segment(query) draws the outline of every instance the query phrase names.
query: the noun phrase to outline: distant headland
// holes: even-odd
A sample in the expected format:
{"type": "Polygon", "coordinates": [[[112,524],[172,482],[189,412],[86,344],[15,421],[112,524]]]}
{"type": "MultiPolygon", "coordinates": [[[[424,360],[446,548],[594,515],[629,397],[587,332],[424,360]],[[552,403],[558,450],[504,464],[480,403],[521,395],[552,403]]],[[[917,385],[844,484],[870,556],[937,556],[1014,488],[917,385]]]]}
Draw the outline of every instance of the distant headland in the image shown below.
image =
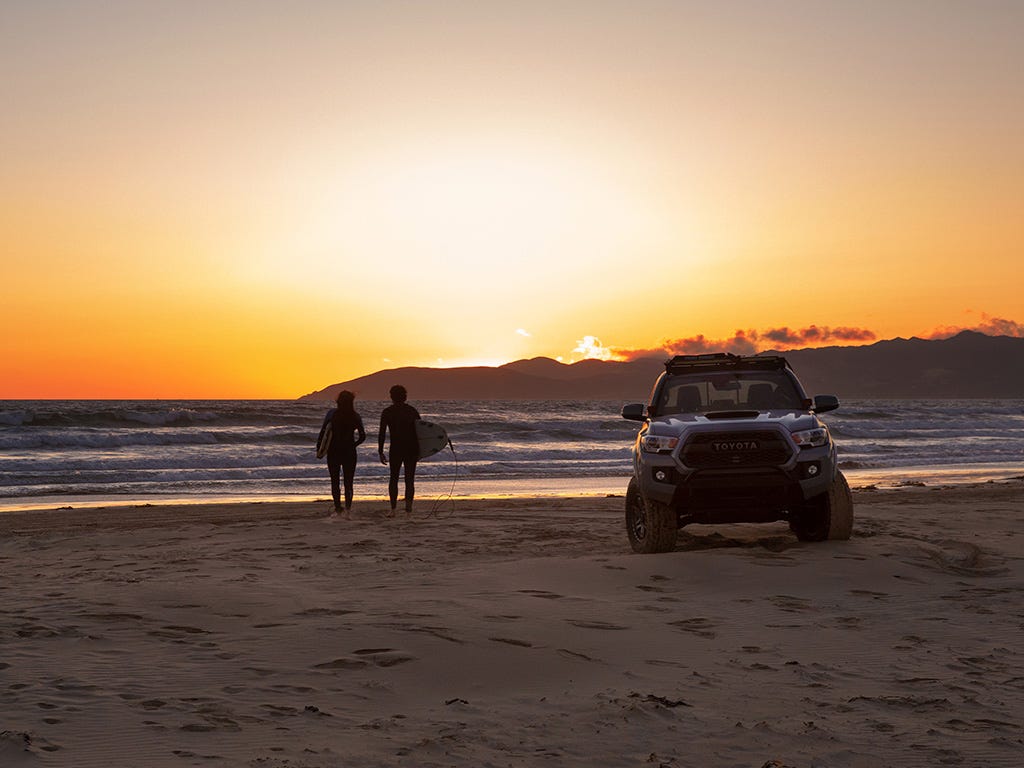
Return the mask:
{"type": "MultiPolygon", "coordinates": [[[[964,331],[948,339],[934,340],[898,338],[861,346],[837,346],[776,352],[785,355],[810,394],[829,393],[848,398],[1024,398],[1024,338],[987,335],[972,331],[964,331]]],[[[588,360],[567,364],[540,356],[495,367],[433,368],[405,367],[384,370],[351,380],[333,384],[298,398],[304,401],[332,400],[340,389],[351,389],[365,400],[386,400],[389,386],[402,382],[417,400],[599,400],[645,401],[664,360],[660,358],[641,358],[627,362],[588,360]]]]}

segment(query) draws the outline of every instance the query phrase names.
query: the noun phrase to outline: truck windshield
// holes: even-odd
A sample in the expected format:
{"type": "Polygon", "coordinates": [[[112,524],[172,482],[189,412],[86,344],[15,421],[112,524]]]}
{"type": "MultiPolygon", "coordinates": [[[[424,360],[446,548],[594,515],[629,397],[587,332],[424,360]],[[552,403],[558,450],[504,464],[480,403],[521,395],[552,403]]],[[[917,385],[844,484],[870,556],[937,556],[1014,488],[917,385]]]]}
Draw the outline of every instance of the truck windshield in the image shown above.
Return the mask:
{"type": "Polygon", "coordinates": [[[791,379],[782,371],[731,371],[670,375],[661,388],[655,408],[658,415],[738,410],[755,410],[760,411],[776,409],[794,410],[802,408],[802,399],[791,379]]]}

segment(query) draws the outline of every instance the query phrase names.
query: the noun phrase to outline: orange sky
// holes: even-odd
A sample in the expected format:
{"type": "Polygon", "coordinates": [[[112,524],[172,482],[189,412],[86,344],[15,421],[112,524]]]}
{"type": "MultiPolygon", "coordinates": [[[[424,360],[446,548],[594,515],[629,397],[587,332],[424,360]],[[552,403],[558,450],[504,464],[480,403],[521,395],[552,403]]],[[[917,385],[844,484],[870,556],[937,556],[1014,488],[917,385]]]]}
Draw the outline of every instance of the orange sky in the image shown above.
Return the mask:
{"type": "Polygon", "coordinates": [[[1024,243],[1023,5],[1009,2],[791,3],[582,2],[547,3],[379,2],[216,3],[214,8],[167,2],[15,2],[0,6],[1,145],[0,196],[4,347],[0,360],[0,398],[177,397],[291,397],[388,366],[503,362],[538,355],[577,360],[585,336],[620,350],[651,349],[672,338],[730,339],[737,330],[841,328],[868,330],[878,338],[929,334],[935,329],[1024,320],[1019,263],[1024,243]]]}

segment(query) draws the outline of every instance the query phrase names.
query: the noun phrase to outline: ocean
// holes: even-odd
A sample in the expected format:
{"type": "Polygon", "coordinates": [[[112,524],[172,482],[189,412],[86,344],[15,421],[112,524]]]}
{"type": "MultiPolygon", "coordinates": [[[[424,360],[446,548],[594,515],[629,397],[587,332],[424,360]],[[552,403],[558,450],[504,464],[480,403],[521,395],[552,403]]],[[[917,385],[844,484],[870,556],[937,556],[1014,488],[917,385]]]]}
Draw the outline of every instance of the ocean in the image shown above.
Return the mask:
{"type": "MultiPolygon", "coordinates": [[[[314,455],[314,444],[327,404],[277,400],[219,400],[211,401],[0,401],[0,509],[164,500],[330,498],[326,468],[314,455]]],[[[419,497],[534,494],[623,493],[630,473],[630,449],[638,426],[619,417],[620,402],[594,401],[416,401],[423,418],[445,425],[455,448],[420,462],[417,472],[419,497]]],[[[837,443],[841,466],[854,487],[975,482],[1024,476],[1024,400],[850,400],[835,412],[823,415],[837,443]]],[[[360,447],[356,481],[356,498],[385,498],[387,470],[376,458],[377,425],[384,402],[356,401],[368,432],[368,442],[360,447]]]]}

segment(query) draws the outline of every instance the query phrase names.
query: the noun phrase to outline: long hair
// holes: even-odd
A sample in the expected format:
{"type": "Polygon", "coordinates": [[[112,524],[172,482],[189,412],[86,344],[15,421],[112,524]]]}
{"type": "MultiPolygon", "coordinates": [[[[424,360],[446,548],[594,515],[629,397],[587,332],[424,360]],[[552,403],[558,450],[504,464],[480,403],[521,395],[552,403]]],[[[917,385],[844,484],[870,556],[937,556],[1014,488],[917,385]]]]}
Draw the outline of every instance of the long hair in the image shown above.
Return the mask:
{"type": "Polygon", "coordinates": [[[346,416],[356,416],[354,406],[355,393],[347,390],[343,390],[338,393],[336,400],[339,414],[346,416]]]}

